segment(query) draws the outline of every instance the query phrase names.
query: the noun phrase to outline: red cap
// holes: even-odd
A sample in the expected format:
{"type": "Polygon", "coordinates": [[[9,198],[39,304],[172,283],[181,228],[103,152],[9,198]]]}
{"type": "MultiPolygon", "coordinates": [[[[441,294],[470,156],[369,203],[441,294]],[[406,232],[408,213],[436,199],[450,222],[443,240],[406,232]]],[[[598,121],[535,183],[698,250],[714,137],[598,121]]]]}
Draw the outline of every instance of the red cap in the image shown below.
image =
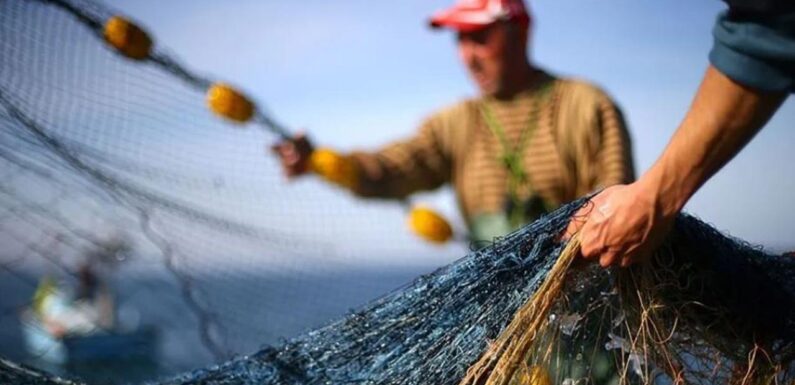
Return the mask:
{"type": "Polygon", "coordinates": [[[430,20],[431,27],[436,28],[446,27],[463,32],[469,32],[478,30],[501,20],[510,20],[528,23],[530,18],[522,0],[459,0],[452,7],[438,12],[433,15],[430,20]]]}

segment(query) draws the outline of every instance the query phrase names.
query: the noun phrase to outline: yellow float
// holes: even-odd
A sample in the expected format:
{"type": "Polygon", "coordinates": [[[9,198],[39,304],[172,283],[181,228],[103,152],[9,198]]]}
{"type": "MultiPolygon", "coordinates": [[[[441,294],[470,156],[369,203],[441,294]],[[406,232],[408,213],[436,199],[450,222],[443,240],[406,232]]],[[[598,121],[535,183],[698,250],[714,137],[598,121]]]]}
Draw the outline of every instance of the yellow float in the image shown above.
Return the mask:
{"type": "Polygon", "coordinates": [[[216,83],[211,86],[207,93],[207,102],[209,107],[215,114],[235,122],[242,123],[250,120],[253,115],[255,110],[254,105],[244,94],[224,83],[216,83]]]}
{"type": "Polygon", "coordinates": [[[328,148],[317,148],[311,155],[309,164],[310,170],[319,175],[326,180],[349,188],[353,186],[357,183],[358,172],[354,164],[347,158],[328,148]]]}
{"type": "Polygon", "coordinates": [[[129,58],[137,60],[142,60],[148,57],[152,47],[152,40],[145,31],[130,21],[120,16],[113,16],[106,22],[103,33],[105,40],[119,52],[129,58]]]}
{"type": "Polygon", "coordinates": [[[448,241],[452,236],[452,229],[450,225],[441,215],[430,209],[423,207],[414,207],[409,214],[409,226],[413,232],[428,241],[435,243],[443,243],[448,241]]]}

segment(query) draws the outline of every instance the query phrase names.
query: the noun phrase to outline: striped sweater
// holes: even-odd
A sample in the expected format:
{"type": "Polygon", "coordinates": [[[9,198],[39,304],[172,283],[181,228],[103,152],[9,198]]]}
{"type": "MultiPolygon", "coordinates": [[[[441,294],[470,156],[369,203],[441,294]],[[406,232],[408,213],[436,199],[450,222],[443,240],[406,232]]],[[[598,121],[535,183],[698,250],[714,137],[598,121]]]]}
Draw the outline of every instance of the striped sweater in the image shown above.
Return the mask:
{"type": "Polygon", "coordinates": [[[630,182],[634,177],[630,140],[620,111],[604,92],[592,85],[581,81],[555,78],[543,73],[542,81],[507,100],[484,98],[466,100],[444,109],[428,118],[413,137],[392,143],[374,152],[354,152],[349,155],[359,170],[358,184],[352,187],[353,193],[366,197],[403,198],[416,191],[435,189],[446,183],[453,185],[462,214],[470,226],[472,217],[479,214],[504,212],[508,197],[508,171],[499,157],[502,152],[501,142],[487,124],[483,114],[484,104],[501,127],[509,143],[517,143],[523,130],[530,128],[530,119],[535,118],[534,128],[521,157],[528,181],[518,193],[525,198],[537,193],[549,207],[553,208],[603,187],[630,182]],[[541,98],[538,89],[546,83],[545,97],[541,98]]]}

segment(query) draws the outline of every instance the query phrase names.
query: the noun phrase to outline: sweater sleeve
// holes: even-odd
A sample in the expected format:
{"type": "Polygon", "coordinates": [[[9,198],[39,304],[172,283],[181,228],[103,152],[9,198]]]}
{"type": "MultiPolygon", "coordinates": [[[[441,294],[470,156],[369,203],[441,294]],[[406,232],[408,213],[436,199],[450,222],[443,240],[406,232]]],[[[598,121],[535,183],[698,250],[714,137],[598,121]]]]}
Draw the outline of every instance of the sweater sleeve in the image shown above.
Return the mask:
{"type": "Polygon", "coordinates": [[[562,98],[558,115],[558,147],[561,154],[567,183],[568,199],[574,199],[611,185],[630,183],[635,179],[630,137],[623,117],[619,109],[611,99],[599,88],[583,81],[573,81],[568,83],[562,98]]]}
{"type": "Polygon", "coordinates": [[[600,144],[597,148],[596,152],[584,160],[596,162],[597,167],[593,169],[596,174],[592,179],[596,181],[596,185],[591,187],[591,191],[613,185],[629,183],[633,181],[635,177],[630,138],[623,115],[617,106],[606,95],[602,94],[597,100],[598,118],[598,123],[601,133],[599,140],[600,144]]]}
{"type": "Polygon", "coordinates": [[[726,0],[730,8],[719,15],[713,30],[714,44],[709,56],[711,64],[721,72],[735,81],[746,86],[765,91],[795,93],[795,3],[791,0],[726,0]]]}
{"type": "Polygon", "coordinates": [[[358,170],[358,183],[351,188],[354,194],[364,197],[403,198],[414,192],[434,189],[448,182],[451,177],[451,161],[443,136],[445,120],[435,116],[425,121],[414,136],[406,140],[396,141],[374,152],[354,152],[349,155],[358,170]]]}

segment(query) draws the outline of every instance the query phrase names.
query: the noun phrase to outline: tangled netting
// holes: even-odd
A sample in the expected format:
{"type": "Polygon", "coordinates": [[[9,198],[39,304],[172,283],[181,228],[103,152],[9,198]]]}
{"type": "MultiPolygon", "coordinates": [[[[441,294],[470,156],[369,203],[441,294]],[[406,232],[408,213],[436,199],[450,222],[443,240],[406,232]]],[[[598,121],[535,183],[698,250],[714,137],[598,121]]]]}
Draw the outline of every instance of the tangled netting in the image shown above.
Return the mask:
{"type": "MultiPolygon", "coordinates": [[[[521,352],[521,358],[506,383],[559,384],[592,384],[612,375],[614,383],[745,383],[788,384],[793,380],[795,341],[795,259],[770,255],[722,234],[691,216],[680,216],[670,237],[650,261],[627,270],[604,270],[588,265],[561,265],[564,243],[558,237],[582,201],[568,205],[483,249],[429,275],[333,323],[289,341],[211,368],[199,370],[161,383],[174,384],[456,384],[492,344],[505,336],[506,327],[521,307],[537,306],[551,283],[563,286],[541,317],[543,325],[519,334],[534,333],[533,341],[521,352]],[[551,274],[560,270],[563,280],[551,274]]],[[[4,363],[0,370],[0,380],[39,384],[54,380],[33,376],[30,371],[4,363]]]]}

